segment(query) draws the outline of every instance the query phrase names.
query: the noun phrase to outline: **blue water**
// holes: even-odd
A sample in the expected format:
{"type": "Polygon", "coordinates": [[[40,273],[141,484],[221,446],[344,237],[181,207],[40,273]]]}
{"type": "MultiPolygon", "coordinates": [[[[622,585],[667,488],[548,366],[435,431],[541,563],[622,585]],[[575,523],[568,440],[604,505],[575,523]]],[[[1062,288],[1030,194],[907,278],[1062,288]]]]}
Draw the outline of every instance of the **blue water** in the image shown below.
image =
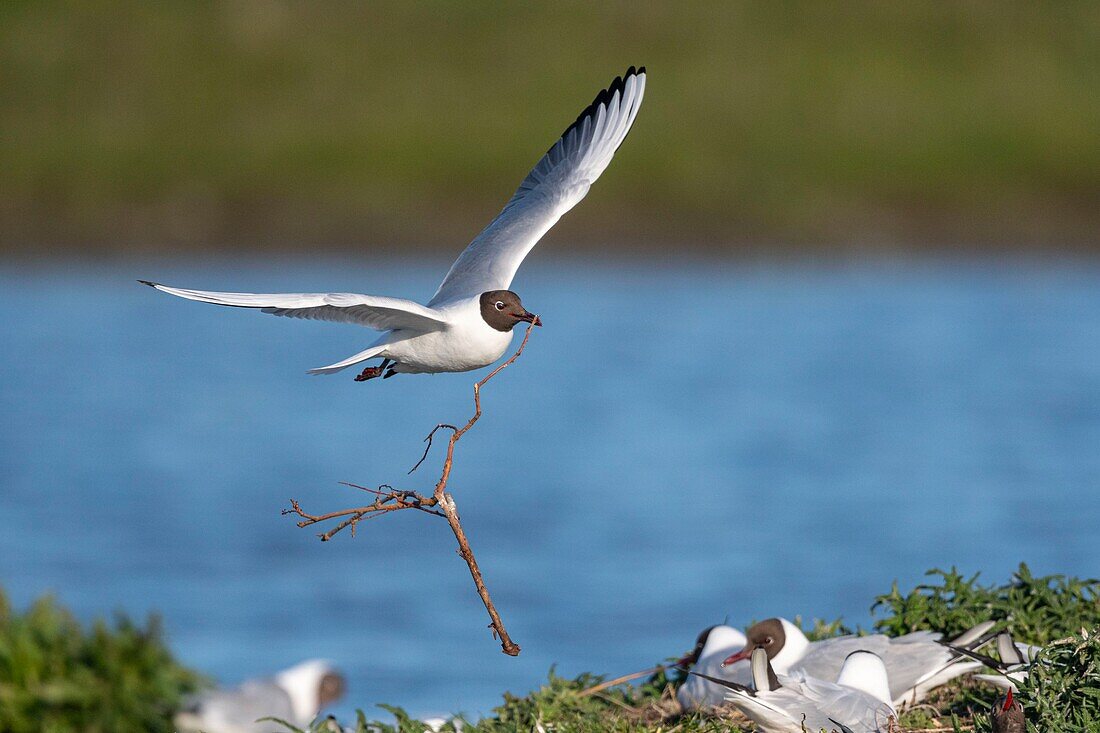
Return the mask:
{"type": "Polygon", "coordinates": [[[292,321],[172,299],[134,284],[137,276],[214,290],[348,290],[425,297],[446,265],[225,261],[0,267],[0,409],[0,583],[19,606],[50,590],[85,619],[122,609],[139,616],[159,611],[179,657],[229,684],[315,655],[334,659],[349,675],[350,697],[339,711],[391,701],[417,713],[488,712],[503,691],[526,692],[556,663],[560,673],[633,671],[687,648],[699,628],[727,617],[737,624],[770,615],[837,617],[867,625],[871,600],[894,580],[911,587],[929,567],[955,565],[1001,581],[1024,559],[1037,571],[1095,575],[1100,564],[1100,265],[1079,262],[675,265],[653,258],[624,268],[541,258],[524,269],[515,287],[546,322],[520,361],[486,388],[485,417],[459,446],[452,487],[493,595],[523,655],[502,656],[444,521],[411,512],[383,518],[324,545],[278,512],[292,496],[320,512],[365,500],[339,480],[429,489],[442,457],[438,451],[414,477],[405,477],[431,425],[468,416],[472,375],[409,376],[357,385],[351,374],[309,378],[304,371],[356,352],[372,337],[353,326],[292,321]]]}

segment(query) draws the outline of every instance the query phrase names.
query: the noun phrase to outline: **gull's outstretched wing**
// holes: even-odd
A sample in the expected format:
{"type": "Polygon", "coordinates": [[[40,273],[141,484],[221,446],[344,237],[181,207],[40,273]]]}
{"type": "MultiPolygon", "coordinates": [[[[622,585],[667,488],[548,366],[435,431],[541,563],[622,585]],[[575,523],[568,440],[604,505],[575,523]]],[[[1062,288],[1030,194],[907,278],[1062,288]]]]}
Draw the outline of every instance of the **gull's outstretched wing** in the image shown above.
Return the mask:
{"type": "Polygon", "coordinates": [[[646,78],[645,67],[636,70],[632,66],[623,77],[617,77],[607,89],[602,90],[531,171],[501,212],[468,246],[455,262],[430,302],[429,306],[498,289],[507,289],[525,256],[544,234],[568,211],[583,199],[592,184],[605,169],[630,130],[642,101],[646,78]]]}
{"type": "Polygon", "coordinates": [[[409,300],[387,297],[346,293],[308,293],[261,294],[217,292],[175,288],[147,281],[138,281],[155,289],[183,298],[226,306],[260,309],[264,313],[289,317],[354,323],[379,330],[408,329],[423,332],[438,331],[446,324],[442,313],[409,300]]]}

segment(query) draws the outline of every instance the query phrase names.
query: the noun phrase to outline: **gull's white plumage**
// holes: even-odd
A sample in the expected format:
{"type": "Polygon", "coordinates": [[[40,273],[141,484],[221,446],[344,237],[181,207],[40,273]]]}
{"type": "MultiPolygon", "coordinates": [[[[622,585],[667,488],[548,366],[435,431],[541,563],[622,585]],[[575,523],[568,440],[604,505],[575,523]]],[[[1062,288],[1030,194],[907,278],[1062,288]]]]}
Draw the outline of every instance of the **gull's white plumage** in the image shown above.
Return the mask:
{"type": "Polygon", "coordinates": [[[876,733],[887,730],[896,713],[889,701],[889,687],[885,665],[873,652],[854,651],[845,661],[835,682],[814,678],[799,671],[788,676],[778,675],[777,680],[780,686],[776,689],[768,682],[766,655],[758,648],[752,661],[752,689],[733,683],[726,699],[756,723],[764,733],[793,733],[842,730],[841,725],[852,733],[876,733]]]}
{"type": "Polygon", "coordinates": [[[347,293],[252,294],[191,290],[142,281],[162,291],[183,298],[228,306],[255,308],[274,315],[360,324],[384,332],[370,347],[342,361],[309,371],[313,373],[331,373],[379,355],[396,363],[392,370],[405,373],[463,371],[486,366],[501,357],[511,341],[512,333],[491,328],[481,314],[479,299],[482,293],[507,289],[525,256],[562,215],[582,200],[593,182],[604,171],[631,128],[643,98],[646,78],[645,68],[631,68],[598,95],[531,170],[501,212],[459,255],[427,306],[405,299],[347,293]]]}
{"type": "Polygon", "coordinates": [[[432,306],[488,291],[508,288],[518,268],[529,251],[560,218],[584,198],[590,186],[606,168],[634,122],[644,94],[645,67],[635,74],[628,72],[622,84],[614,83],[596,98],[534,167],[501,212],[468,246],[454,263],[428,305],[432,306]]]}
{"type": "MultiPolygon", "coordinates": [[[[738,629],[725,625],[718,625],[708,630],[707,637],[691,670],[715,678],[748,682],[748,675],[742,676],[742,672],[748,672],[748,661],[743,661],[725,668],[721,663],[730,654],[744,646],[747,640],[744,634],[738,629]]],[[[720,705],[724,702],[727,693],[726,689],[697,674],[688,677],[677,691],[677,699],[684,710],[704,709],[720,705]]]]}

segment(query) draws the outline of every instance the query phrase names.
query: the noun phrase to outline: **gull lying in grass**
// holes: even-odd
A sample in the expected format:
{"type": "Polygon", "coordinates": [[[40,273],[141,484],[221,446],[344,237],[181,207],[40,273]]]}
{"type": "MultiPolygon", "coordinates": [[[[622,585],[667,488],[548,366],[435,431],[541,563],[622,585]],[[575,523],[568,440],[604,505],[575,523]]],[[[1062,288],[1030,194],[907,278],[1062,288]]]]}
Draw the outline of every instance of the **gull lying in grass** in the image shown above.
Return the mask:
{"type": "MultiPolygon", "coordinates": [[[[748,663],[728,667],[723,667],[722,662],[728,655],[744,647],[748,640],[743,632],[727,625],[716,625],[703,630],[699,635],[692,652],[677,662],[677,666],[707,675],[712,678],[745,683],[748,663]]],[[[702,676],[692,675],[677,690],[677,698],[683,710],[688,711],[721,705],[724,701],[728,691],[720,685],[710,682],[702,676]]]]}
{"type": "Polygon", "coordinates": [[[799,670],[790,675],[776,675],[763,648],[757,647],[751,653],[752,687],[716,678],[708,680],[729,689],[726,701],[735,706],[755,723],[763,733],[796,733],[838,730],[847,733],[886,733],[897,714],[891,704],[888,675],[882,659],[872,652],[862,650],[854,651],[843,661],[835,683],[814,678],[799,670]]]}
{"type": "Polygon", "coordinates": [[[206,692],[192,697],[174,719],[176,729],[182,733],[256,733],[271,731],[282,727],[269,721],[259,722],[263,718],[270,717],[280,719],[296,726],[307,726],[324,707],[340,699],[345,691],[344,677],[328,662],[321,660],[309,660],[281,672],[270,678],[247,680],[236,688],[206,692]]]}
{"type": "Polygon", "coordinates": [[[426,305],[398,298],[350,293],[303,293],[259,294],[205,291],[171,287],[147,281],[139,282],[178,297],[220,305],[257,309],[277,316],[353,323],[384,332],[367,349],[335,363],[310,370],[314,374],[331,374],[373,358],[381,358],[381,364],[364,368],[355,381],[406,373],[462,372],[487,366],[501,357],[511,342],[513,328],[520,322],[542,325],[539,318],[525,309],[518,295],[507,288],[526,255],[558,220],[584,198],[593,182],[602,174],[630,130],[642,102],[646,78],[645,68],[630,67],[624,76],[614,79],[565,131],[529,173],[499,215],[466,247],[426,305]]]}
{"type": "MultiPolygon", "coordinates": [[[[811,643],[798,626],[785,619],[773,618],[751,626],[746,633],[748,641],[743,649],[725,659],[723,664],[727,666],[748,658],[758,647],[765,651],[773,668],[780,675],[798,672],[815,679],[835,679],[849,654],[855,651],[869,651],[879,656],[885,665],[889,676],[891,703],[896,706],[918,702],[932,689],[956,677],[980,669],[981,663],[967,659],[940,641],[940,634],[928,631],[917,631],[898,637],[879,635],[834,637],[811,643]]],[[[961,646],[978,641],[994,623],[986,621],[953,641],[961,646]]]]}

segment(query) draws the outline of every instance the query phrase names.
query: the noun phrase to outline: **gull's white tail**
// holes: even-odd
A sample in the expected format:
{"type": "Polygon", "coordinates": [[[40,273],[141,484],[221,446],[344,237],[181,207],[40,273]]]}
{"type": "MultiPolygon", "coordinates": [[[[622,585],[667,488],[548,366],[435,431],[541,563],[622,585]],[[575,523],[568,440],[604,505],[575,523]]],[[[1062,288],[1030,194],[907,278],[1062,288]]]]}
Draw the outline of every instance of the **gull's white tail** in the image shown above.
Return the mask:
{"type": "Polygon", "coordinates": [[[376,345],[369,348],[334,364],[308,370],[308,374],[334,374],[350,366],[379,355],[387,346],[383,345],[376,345]]]}

